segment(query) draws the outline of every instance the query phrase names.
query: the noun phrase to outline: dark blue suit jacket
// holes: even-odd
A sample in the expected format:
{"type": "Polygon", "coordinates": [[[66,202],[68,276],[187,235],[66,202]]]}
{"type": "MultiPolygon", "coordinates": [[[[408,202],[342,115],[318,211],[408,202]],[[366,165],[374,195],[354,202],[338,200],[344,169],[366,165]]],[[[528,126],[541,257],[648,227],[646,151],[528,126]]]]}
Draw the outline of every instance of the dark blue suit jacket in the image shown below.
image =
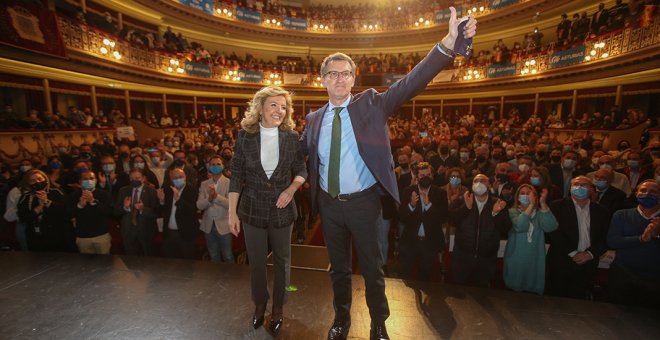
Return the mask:
{"type": "MultiPolygon", "coordinates": [[[[444,68],[452,63],[452,59],[442,54],[435,45],[425,58],[407,75],[395,83],[387,90],[381,93],[371,88],[353,96],[348,108],[360,155],[368,168],[386,193],[399,202],[399,196],[389,138],[387,122],[390,115],[397,111],[399,107],[423,91],[428,83],[444,68]]],[[[307,115],[307,121],[306,128],[301,139],[301,147],[304,153],[309,155],[309,180],[311,189],[312,211],[314,215],[317,211],[317,196],[319,188],[319,172],[318,145],[321,125],[328,103],[318,110],[307,115]]]]}

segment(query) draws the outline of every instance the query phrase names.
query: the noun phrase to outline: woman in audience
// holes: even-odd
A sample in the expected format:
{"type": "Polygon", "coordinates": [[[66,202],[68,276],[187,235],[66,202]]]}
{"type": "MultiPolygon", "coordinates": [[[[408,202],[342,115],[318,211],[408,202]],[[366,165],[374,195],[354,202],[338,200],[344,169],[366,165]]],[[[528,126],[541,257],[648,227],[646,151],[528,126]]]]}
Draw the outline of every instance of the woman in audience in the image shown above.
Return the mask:
{"type": "Polygon", "coordinates": [[[540,198],[534,187],[528,184],[522,184],[516,192],[514,206],[508,210],[512,223],[512,227],[509,234],[504,257],[504,280],[507,287],[516,291],[523,291],[542,294],[545,286],[545,254],[546,254],[544,233],[553,231],[557,228],[558,224],[547,203],[548,189],[541,189],[540,198]]]}
{"type": "Polygon", "coordinates": [[[547,202],[552,202],[557,199],[561,199],[561,193],[557,187],[553,185],[551,179],[548,169],[543,166],[538,167],[533,167],[530,171],[529,183],[520,183],[523,184],[531,184],[537,192],[541,192],[545,189],[548,190],[547,202]]]}
{"type": "Polygon", "coordinates": [[[157,188],[159,187],[159,183],[157,178],[153,171],[150,170],[146,158],[139,154],[135,155],[131,158],[130,167],[133,168],[138,168],[142,169],[142,171],[148,183],[157,188]]]}

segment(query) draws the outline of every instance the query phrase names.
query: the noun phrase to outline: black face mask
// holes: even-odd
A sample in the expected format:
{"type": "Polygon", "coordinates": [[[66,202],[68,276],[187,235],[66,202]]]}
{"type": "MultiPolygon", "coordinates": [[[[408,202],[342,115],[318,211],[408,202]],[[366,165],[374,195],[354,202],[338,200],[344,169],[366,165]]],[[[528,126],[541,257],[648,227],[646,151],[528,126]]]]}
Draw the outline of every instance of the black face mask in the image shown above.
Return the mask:
{"type": "Polygon", "coordinates": [[[409,164],[407,163],[401,163],[400,166],[402,169],[407,170],[409,168],[409,164]]]}
{"type": "Polygon", "coordinates": [[[440,153],[443,154],[448,154],[449,152],[449,148],[447,147],[441,147],[440,149],[440,153]]]}
{"type": "Polygon", "coordinates": [[[486,159],[485,156],[481,155],[479,155],[476,157],[476,161],[479,163],[483,163],[486,159]]]}
{"type": "Polygon", "coordinates": [[[36,182],[32,184],[31,185],[31,189],[36,192],[36,191],[40,191],[45,189],[47,185],[47,183],[46,181],[42,181],[40,182],[36,182]]]}
{"type": "Polygon", "coordinates": [[[502,155],[498,153],[497,153],[496,153],[492,155],[493,160],[499,161],[500,159],[501,161],[502,155]]]}
{"type": "Polygon", "coordinates": [[[561,156],[552,156],[551,159],[554,162],[559,162],[561,160],[561,156]]]}
{"type": "Polygon", "coordinates": [[[185,163],[185,161],[181,159],[175,159],[174,163],[175,165],[175,166],[179,167],[184,165],[185,163]]]}
{"type": "Polygon", "coordinates": [[[540,158],[544,158],[546,156],[546,152],[544,151],[539,151],[541,152],[537,152],[537,157],[540,158]]]}
{"type": "Polygon", "coordinates": [[[497,177],[500,182],[508,182],[509,180],[509,175],[505,174],[497,174],[497,177]]]}
{"type": "Polygon", "coordinates": [[[425,189],[430,187],[432,180],[430,177],[421,177],[418,182],[420,186],[421,187],[425,189]]]}
{"type": "Polygon", "coordinates": [[[127,152],[121,152],[119,155],[121,159],[125,159],[129,157],[129,153],[127,152]]]}
{"type": "Polygon", "coordinates": [[[131,180],[130,183],[133,188],[137,188],[141,186],[142,185],[142,181],[138,180],[131,180]]]}
{"type": "Polygon", "coordinates": [[[223,160],[228,161],[232,159],[232,156],[227,154],[222,155],[221,157],[223,160]]]}

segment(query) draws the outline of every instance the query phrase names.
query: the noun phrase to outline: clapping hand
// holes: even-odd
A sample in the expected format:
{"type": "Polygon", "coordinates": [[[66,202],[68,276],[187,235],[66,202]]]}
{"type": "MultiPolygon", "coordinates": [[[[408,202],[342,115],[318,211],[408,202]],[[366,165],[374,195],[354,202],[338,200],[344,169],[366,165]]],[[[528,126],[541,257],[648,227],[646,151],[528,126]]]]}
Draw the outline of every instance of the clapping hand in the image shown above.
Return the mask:
{"type": "MultiPolygon", "coordinates": [[[[498,199],[497,200],[493,206],[493,210],[492,208],[493,215],[497,215],[500,212],[505,208],[507,204],[504,200],[498,199]]],[[[531,204],[531,199],[530,201],[530,206],[531,204]]]]}
{"type": "Polygon", "coordinates": [[[215,199],[218,195],[215,189],[215,186],[213,185],[209,185],[208,190],[208,201],[211,202],[215,199]]]}
{"type": "Polygon", "coordinates": [[[417,192],[413,191],[411,194],[410,205],[415,208],[419,201],[419,196],[417,192]]]}
{"type": "Polygon", "coordinates": [[[474,201],[473,200],[473,195],[470,191],[466,191],[463,196],[464,198],[465,205],[468,210],[472,209],[474,201]]]}

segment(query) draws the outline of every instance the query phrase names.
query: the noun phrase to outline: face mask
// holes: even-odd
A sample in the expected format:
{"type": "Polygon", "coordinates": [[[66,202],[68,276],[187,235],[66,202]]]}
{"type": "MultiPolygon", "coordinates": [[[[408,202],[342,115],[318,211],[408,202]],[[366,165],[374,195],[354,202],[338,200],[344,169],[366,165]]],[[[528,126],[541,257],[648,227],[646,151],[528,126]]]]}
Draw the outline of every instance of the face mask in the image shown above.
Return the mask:
{"type": "Polygon", "coordinates": [[[449,151],[448,147],[441,147],[440,149],[440,153],[443,154],[447,154],[449,151]]]}
{"type": "Polygon", "coordinates": [[[523,206],[526,207],[528,206],[530,202],[529,200],[529,196],[525,194],[520,194],[518,198],[519,203],[523,206]]]}
{"type": "Polygon", "coordinates": [[[76,168],[75,171],[77,173],[80,175],[81,174],[88,171],[89,170],[85,167],[78,167],[80,168],[76,168]]]}
{"type": "Polygon", "coordinates": [[[96,185],[96,181],[94,180],[83,180],[81,184],[82,187],[86,190],[90,190],[90,191],[94,189],[96,185]]]}
{"type": "Polygon", "coordinates": [[[458,149],[450,149],[450,154],[454,156],[458,154],[458,149]]]}
{"type": "Polygon", "coordinates": [[[588,190],[586,187],[582,186],[571,186],[571,194],[574,198],[579,199],[584,199],[588,197],[588,190]]]}
{"type": "Polygon", "coordinates": [[[498,153],[496,153],[492,155],[493,160],[499,161],[502,157],[502,155],[498,153]]]}
{"type": "Polygon", "coordinates": [[[469,153],[467,152],[460,152],[460,156],[461,160],[467,160],[469,156],[469,153]]]}
{"type": "Polygon", "coordinates": [[[450,185],[455,187],[460,185],[461,183],[461,178],[459,177],[451,177],[449,180],[450,185]]]}
{"type": "Polygon", "coordinates": [[[61,168],[61,163],[57,161],[52,161],[54,162],[51,162],[49,166],[50,166],[51,169],[56,170],[61,168]]]}
{"type": "Polygon", "coordinates": [[[177,179],[173,179],[172,182],[175,187],[179,189],[183,187],[185,184],[185,179],[183,178],[175,178],[177,179]]]}
{"type": "Polygon", "coordinates": [[[570,145],[564,145],[563,148],[564,151],[570,151],[572,150],[572,146],[570,145]]]}
{"type": "Polygon", "coordinates": [[[561,160],[561,156],[552,156],[551,159],[554,162],[559,162],[561,160]]]}
{"type": "Polygon", "coordinates": [[[655,207],[658,203],[658,197],[657,195],[649,194],[645,194],[637,196],[637,200],[640,205],[645,208],[651,208],[655,207]]]}
{"type": "Polygon", "coordinates": [[[26,172],[32,169],[32,166],[30,165],[23,165],[19,167],[20,171],[25,173],[26,172]]]}
{"type": "Polygon", "coordinates": [[[137,188],[141,186],[142,185],[142,181],[138,180],[131,180],[130,183],[133,188],[137,188]]]}
{"type": "Polygon", "coordinates": [[[222,160],[228,161],[232,159],[232,155],[228,154],[224,154],[220,156],[224,159],[222,160]]]}
{"type": "Polygon", "coordinates": [[[601,180],[596,180],[595,182],[594,180],[594,185],[600,190],[601,190],[605,189],[608,185],[607,181],[601,180]]]}
{"type": "Polygon", "coordinates": [[[223,167],[220,165],[211,165],[209,168],[209,172],[210,172],[214,175],[219,175],[221,172],[222,174],[223,167]]]}
{"type": "Polygon", "coordinates": [[[134,163],[134,166],[135,168],[144,169],[145,165],[145,164],[141,162],[138,162],[134,163]]]}
{"type": "Polygon", "coordinates": [[[636,168],[639,167],[639,161],[635,160],[628,160],[627,162],[628,166],[632,168],[636,168]]]}
{"type": "Polygon", "coordinates": [[[152,159],[151,159],[153,164],[156,165],[160,164],[160,158],[158,157],[152,157],[152,159]]]}
{"type": "Polygon", "coordinates": [[[612,171],[613,169],[611,165],[607,164],[602,164],[601,166],[600,164],[600,169],[606,169],[612,171]]]}
{"type": "Polygon", "coordinates": [[[80,157],[85,159],[90,158],[90,153],[85,152],[81,152],[80,155],[80,157]]]}
{"type": "Polygon", "coordinates": [[[45,189],[47,185],[47,183],[46,181],[42,181],[40,182],[36,182],[31,185],[32,190],[36,192],[37,191],[41,191],[45,189]]]}
{"type": "Polygon", "coordinates": [[[104,164],[102,167],[103,171],[106,173],[110,173],[115,170],[115,165],[113,164],[104,164]]]}
{"type": "Polygon", "coordinates": [[[546,156],[546,152],[544,151],[539,151],[541,152],[537,152],[537,157],[540,158],[544,158],[546,156]]]}
{"type": "Polygon", "coordinates": [[[486,159],[485,156],[481,155],[479,155],[476,157],[476,161],[479,163],[483,163],[486,159]]]}
{"type": "Polygon", "coordinates": [[[125,152],[122,152],[119,154],[120,158],[124,159],[129,157],[129,153],[125,152]]]}
{"type": "Polygon", "coordinates": [[[59,153],[64,154],[68,153],[67,152],[67,149],[65,148],[60,148],[58,149],[59,153]]]}
{"type": "Polygon", "coordinates": [[[472,185],[472,189],[473,193],[479,196],[480,196],[486,193],[487,189],[486,185],[482,183],[478,182],[480,183],[475,183],[472,185]]]}
{"type": "Polygon", "coordinates": [[[592,164],[594,165],[598,165],[598,162],[599,158],[595,157],[596,158],[592,158],[592,164]]]}
{"type": "Polygon", "coordinates": [[[180,167],[184,165],[185,163],[186,162],[182,159],[175,159],[174,163],[176,167],[177,166],[180,167]]]}
{"type": "Polygon", "coordinates": [[[571,159],[565,159],[563,162],[563,167],[567,169],[573,169],[575,165],[575,160],[571,159]]]}
{"type": "Polygon", "coordinates": [[[541,181],[540,177],[530,177],[530,184],[537,187],[541,185],[541,181]]]}
{"type": "Polygon", "coordinates": [[[508,150],[510,151],[506,151],[506,152],[507,157],[511,157],[510,158],[514,156],[514,151],[512,150],[508,150]]]}
{"type": "Polygon", "coordinates": [[[528,170],[529,172],[530,166],[526,164],[520,164],[518,167],[519,171],[522,173],[526,173],[528,170]]]}
{"type": "Polygon", "coordinates": [[[509,180],[509,175],[505,174],[497,174],[497,177],[500,182],[508,182],[509,180]]]}
{"type": "Polygon", "coordinates": [[[431,183],[432,183],[432,179],[429,177],[425,177],[427,176],[419,178],[419,183],[420,187],[425,188],[425,189],[430,187],[431,183]]]}

